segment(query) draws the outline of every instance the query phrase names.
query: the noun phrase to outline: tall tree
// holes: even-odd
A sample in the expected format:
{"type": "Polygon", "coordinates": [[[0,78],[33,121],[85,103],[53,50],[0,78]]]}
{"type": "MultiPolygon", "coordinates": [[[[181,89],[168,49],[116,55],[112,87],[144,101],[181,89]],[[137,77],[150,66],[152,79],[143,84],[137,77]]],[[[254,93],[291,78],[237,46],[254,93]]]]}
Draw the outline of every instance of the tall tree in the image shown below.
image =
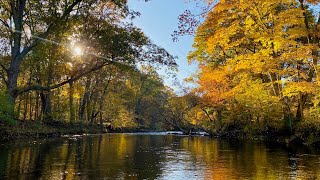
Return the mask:
{"type": "Polygon", "coordinates": [[[96,71],[109,64],[123,63],[134,64],[138,61],[146,61],[171,65],[175,65],[173,58],[163,49],[151,43],[149,39],[138,29],[123,21],[124,19],[132,14],[128,9],[126,0],[120,0],[84,1],[80,0],[64,1],[46,1],[36,2],[23,0],[6,2],[1,1],[0,8],[0,18],[3,32],[0,37],[3,43],[1,51],[1,62],[2,72],[1,77],[6,87],[7,94],[10,98],[10,103],[14,104],[17,97],[24,93],[35,90],[40,91],[43,112],[47,117],[51,110],[50,100],[51,90],[62,87],[67,84],[71,84],[94,71],[96,71]],[[48,63],[47,81],[37,76],[37,82],[33,78],[29,84],[19,82],[21,75],[26,73],[29,68],[21,68],[24,66],[28,66],[26,62],[30,57],[41,58],[34,62],[36,67],[40,67],[38,74],[39,76],[42,65],[37,63],[48,63]],[[81,58],[70,56],[70,48],[68,48],[70,42],[76,44],[81,42],[85,52],[81,58]],[[53,73],[56,67],[61,65],[70,67],[67,74],[64,74],[60,69],[57,73],[53,73]],[[43,51],[40,56],[34,56],[34,54],[39,54],[39,51],[43,51]],[[59,48],[52,48],[57,45],[59,48]]]}
{"type": "MultiPolygon", "coordinates": [[[[231,0],[219,1],[207,15],[206,19],[199,27],[196,34],[194,46],[195,50],[189,54],[189,59],[198,61],[202,71],[198,77],[199,89],[203,98],[214,107],[221,105],[229,109],[242,104],[244,109],[248,107],[252,109],[256,108],[256,112],[264,110],[263,116],[275,116],[279,119],[279,113],[269,114],[268,110],[276,108],[282,110],[284,119],[295,119],[297,123],[303,119],[303,111],[307,102],[317,91],[319,84],[315,83],[319,54],[318,23],[307,3],[318,3],[317,1],[289,0],[278,1],[278,0],[265,1],[251,0],[247,1],[231,0]],[[262,105],[263,109],[259,109],[262,105]]],[[[258,112],[255,116],[254,121],[262,117],[258,112]]],[[[249,119],[253,118],[251,111],[249,119]]]]}

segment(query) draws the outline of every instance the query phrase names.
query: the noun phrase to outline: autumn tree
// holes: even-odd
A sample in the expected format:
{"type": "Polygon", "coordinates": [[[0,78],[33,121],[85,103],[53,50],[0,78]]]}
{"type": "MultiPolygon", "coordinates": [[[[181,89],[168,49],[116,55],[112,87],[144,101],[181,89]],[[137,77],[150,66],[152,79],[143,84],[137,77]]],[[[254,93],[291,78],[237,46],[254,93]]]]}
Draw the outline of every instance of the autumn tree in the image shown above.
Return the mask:
{"type": "MultiPolygon", "coordinates": [[[[1,18],[1,40],[3,44],[1,48],[1,70],[2,85],[6,86],[5,90],[13,107],[17,98],[19,97],[18,111],[22,110],[20,101],[24,99],[25,105],[32,102],[18,96],[29,94],[28,97],[36,97],[37,101],[34,106],[30,105],[30,112],[35,110],[38,117],[39,101],[41,101],[41,113],[45,118],[50,119],[52,113],[51,96],[54,89],[63,89],[63,85],[69,85],[69,93],[70,115],[73,120],[76,115],[74,105],[74,84],[85,76],[90,79],[90,74],[112,64],[123,63],[134,66],[139,61],[145,61],[151,63],[159,63],[171,66],[175,66],[173,57],[162,48],[155,45],[137,28],[123,21],[126,17],[135,16],[135,12],[129,11],[125,1],[84,1],[80,0],[72,1],[35,2],[22,0],[21,1],[1,2],[0,6],[1,18]],[[81,56],[74,56],[70,54],[79,44],[84,52],[81,56]]],[[[84,100],[80,112],[80,119],[83,119],[84,108],[88,103],[84,100]]],[[[88,90],[90,87],[90,80],[87,81],[88,90]]],[[[88,93],[84,99],[87,99],[88,93]]]]}
{"type": "Polygon", "coordinates": [[[249,114],[247,118],[243,117],[239,119],[248,119],[249,122],[271,121],[271,119],[285,119],[290,127],[293,119],[297,122],[303,120],[305,107],[312,99],[317,92],[318,86],[316,82],[317,74],[319,44],[318,33],[318,22],[308,3],[318,3],[314,1],[294,1],[290,0],[278,1],[261,1],[253,0],[247,1],[228,0],[219,1],[207,15],[205,20],[199,27],[196,34],[194,45],[194,51],[189,54],[189,59],[198,61],[202,70],[197,81],[200,86],[198,90],[206,103],[214,107],[224,107],[229,118],[236,118],[235,111],[238,107],[241,115],[249,114]]]}

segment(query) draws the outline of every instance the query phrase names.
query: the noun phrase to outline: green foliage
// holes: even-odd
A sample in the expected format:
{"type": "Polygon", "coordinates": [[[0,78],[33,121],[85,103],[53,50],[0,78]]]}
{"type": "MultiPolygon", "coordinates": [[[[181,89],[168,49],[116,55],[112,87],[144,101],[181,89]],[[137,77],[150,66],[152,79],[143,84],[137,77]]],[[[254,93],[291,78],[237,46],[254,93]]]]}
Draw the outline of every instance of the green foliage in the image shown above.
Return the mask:
{"type": "Polygon", "coordinates": [[[121,108],[118,113],[118,115],[116,119],[112,122],[115,127],[124,128],[129,128],[133,129],[137,127],[137,123],[135,122],[135,118],[134,114],[126,109],[122,108],[121,108]]]}
{"type": "Polygon", "coordinates": [[[10,98],[4,91],[0,91],[0,123],[1,121],[5,123],[5,124],[12,125],[17,125],[17,121],[14,119],[15,115],[13,106],[15,105],[11,103],[10,98]]]}
{"type": "Polygon", "coordinates": [[[1,121],[11,123],[10,117],[17,108],[17,119],[32,121],[64,121],[68,119],[76,124],[80,122],[86,124],[97,124],[105,122],[114,122],[115,127],[135,127],[139,125],[152,126],[157,126],[158,116],[155,112],[160,93],[165,89],[162,81],[155,71],[155,67],[176,67],[175,58],[164,49],[152,43],[150,39],[138,28],[127,20],[138,14],[128,9],[126,0],[76,1],[69,0],[65,1],[60,0],[41,3],[32,0],[24,1],[0,2],[0,17],[4,26],[0,26],[0,37],[1,41],[0,56],[1,65],[0,72],[1,79],[0,86],[7,87],[9,98],[13,103],[16,99],[16,104],[7,103],[7,97],[1,95],[1,121]],[[144,66],[150,65],[149,69],[143,69],[139,72],[138,64],[144,66]],[[82,53],[71,53],[80,48],[82,53]],[[11,31],[11,28],[16,30],[18,32],[11,31]]]}

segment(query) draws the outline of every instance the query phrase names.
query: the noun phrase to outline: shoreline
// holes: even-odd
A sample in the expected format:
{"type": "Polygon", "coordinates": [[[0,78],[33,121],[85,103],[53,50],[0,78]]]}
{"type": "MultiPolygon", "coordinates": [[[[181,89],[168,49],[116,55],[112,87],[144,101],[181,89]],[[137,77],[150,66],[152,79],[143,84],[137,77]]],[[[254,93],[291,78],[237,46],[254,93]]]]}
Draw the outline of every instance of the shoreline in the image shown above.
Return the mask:
{"type": "Polygon", "coordinates": [[[110,133],[108,134],[119,133],[139,133],[166,132],[170,135],[197,136],[208,136],[212,138],[229,140],[227,139],[240,140],[246,140],[264,142],[272,142],[281,144],[286,145],[295,145],[309,147],[313,147],[320,148],[320,141],[315,136],[313,141],[309,141],[302,138],[303,136],[308,137],[308,135],[304,134],[296,135],[298,134],[281,134],[281,131],[270,133],[254,133],[248,134],[243,131],[239,130],[231,130],[218,134],[211,133],[211,134],[196,133],[188,134],[179,133],[178,131],[164,131],[144,129],[125,129],[117,130],[106,132],[101,132],[100,128],[96,126],[83,125],[75,124],[46,125],[42,123],[34,122],[36,123],[25,123],[24,125],[14,126],[8,126],[0,125],[0,142],[4,142],[27,139],[38,139],[55,138],[70,135],[97,134],[103,134],[110,133]]]}
{"type": "Polygon", "coordinates": [[[21,140],[31,138],[29,139],[48,138],[53,138],[60,137],[64,135],[68,135],[89,134],[102,134],[100,128],[86,125],[80,126],[82,125],[47,125],[40,123],[25,123],[27,124],[16,126],[0,126],[0,142],[6,142],[10,141],[21,140]]]}

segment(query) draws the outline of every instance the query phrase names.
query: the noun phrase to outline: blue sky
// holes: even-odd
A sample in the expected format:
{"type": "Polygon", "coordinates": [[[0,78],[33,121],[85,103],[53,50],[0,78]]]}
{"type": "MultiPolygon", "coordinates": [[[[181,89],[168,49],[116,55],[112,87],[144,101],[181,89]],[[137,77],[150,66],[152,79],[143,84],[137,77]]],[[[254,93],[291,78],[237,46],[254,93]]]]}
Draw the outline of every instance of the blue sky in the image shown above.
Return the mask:
{"type": "MultiPolygon", "coordinates": [[[[146,2],[143,0],[129,0],[129,8],[133,10],[141,12],[141,16],[136,18],[133,22],[137,27],[141,28],[146,35],[156,44],[164,48],[173,55],[178,57],[177,61],[179,72],[177,72],[177,77],[180,83],[187,87],[183,80],[191,75],[191,74],[196,72],[197,68],[197,64],[188,65],[186,57],[189,51],[192,50],[193,37],[189,36],[181,37],[178,42],[173,42],[171,35],[175,29],[177,31],[178,21],[178,16],[182,13],[187,9],[194,9],[195,7],[194,3],[189,3],[185,0],[153,0],[146,2]]],[[[179,87],[173,86],[172,79],[165,79],[165,84],[173,88],[177,91],[180,91],[179,87]]]]}

